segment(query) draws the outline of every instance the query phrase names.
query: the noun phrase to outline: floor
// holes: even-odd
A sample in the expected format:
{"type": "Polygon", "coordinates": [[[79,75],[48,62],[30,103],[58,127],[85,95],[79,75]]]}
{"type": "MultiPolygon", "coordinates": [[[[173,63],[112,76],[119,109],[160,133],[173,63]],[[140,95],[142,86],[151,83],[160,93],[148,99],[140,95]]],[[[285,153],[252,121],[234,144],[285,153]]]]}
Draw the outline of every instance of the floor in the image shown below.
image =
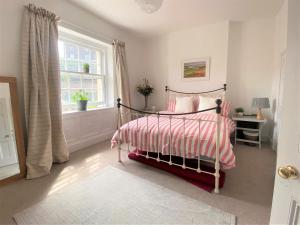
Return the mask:
{"type": "Polygon", "coordinates": [[[17,162],[16,164],[8,165],[9,166],[0,167],[0,180],[6,178],[20,173],[19,165],[17,162]]]}
{"type": "Polygon", "coordinates": [[[22,180],[15,183],[0,187],[0,224],[13,224],[12,216],[16,213],[40,201],[47,196],[66,186],[71,184],[82,178],[96,173],[107,166],[112,165],[122,169],[128,171],[137,176],[143,177],[148,180],[180,193],[211,205],[215,207],[231,213],[238,217],[238,224],[268,224],[271,207],[275,167],[276,155],[270,148],[265,146],[261,149],[240,144],[235,147],[237,162],[237,167],[227,172],[225,186],[221,191],[221,195],[210,194],[174,176],[167,173],[127,159],[125,151],[123,155],[123,164],[117,163],[117,152],[110,149],[110,142],[105,142],[72,154],[69,162],[64,164],[54,166],[50,175],[42,178],[31,180],[22,180]]]}

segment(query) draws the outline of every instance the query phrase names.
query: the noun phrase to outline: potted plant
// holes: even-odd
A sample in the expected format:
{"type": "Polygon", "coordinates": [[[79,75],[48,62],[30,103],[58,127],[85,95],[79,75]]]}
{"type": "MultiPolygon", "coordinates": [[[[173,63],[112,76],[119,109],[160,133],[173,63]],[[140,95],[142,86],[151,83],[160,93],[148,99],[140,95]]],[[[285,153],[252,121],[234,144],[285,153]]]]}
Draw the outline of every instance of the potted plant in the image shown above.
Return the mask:
{"type": "Polygon", "coordinates": [[[72,98],[73,102],[77,102],[78,106],[78,110],[81,111],[86,111],[87,109],[88,98],[88,94],[84,91],[82,90],[80,90],[76,92],[72,95],[72,98]]]}
{"type": "Polygon", "coordinates": [[[244,109],[241,107],[239,107],[235,109],[236,114],[239,116],[244,116],[244,109]]]}
{"type": "Polygon", "coordinates": [[[90,67],[88,63],[84,63],[83,65],[83,69],[85,73],[89,73],[90,69],[90,67]]]}
{"type": "Polygon", "coordinates": [[[143,95],[145,99],[145,104],[144,109],[147,110],[148,108],[148,97],[153,93],[154,89],[150,84],[149,86],[149,81],[145,78],[144,80],[143,78],[143,83],[138,85],[137,88],[137,92],[143,95]]]}

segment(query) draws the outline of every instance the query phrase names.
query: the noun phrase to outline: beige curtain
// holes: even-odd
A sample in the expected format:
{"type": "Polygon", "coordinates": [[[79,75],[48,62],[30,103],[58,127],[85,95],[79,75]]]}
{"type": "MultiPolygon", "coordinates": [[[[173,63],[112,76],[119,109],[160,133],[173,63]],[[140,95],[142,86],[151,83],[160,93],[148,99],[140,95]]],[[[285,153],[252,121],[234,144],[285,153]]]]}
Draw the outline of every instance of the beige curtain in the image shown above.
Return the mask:
{"type": "Polygon", "coordinates": [[[27,143],[27,156],[26,160],[27,168],[27,178],[31,179],[49,174],[53,162],[63,163],[69,159],[69,155],[62,127],[62,112],[61,107],[60,84],[58,45],[58,40],[57,19],[56,15],[44,9],[35,7],[31,4],[25,7],[23,22],[22,49],[22,73],[24,84],[24,97],[26,124],[28,140],[27,143]]]}
{"type": "MultiPolygon", "coordinates": [[[[118,97],[121,98],[121,103],[127,106],[131,107],[130,92],[129,80],[128,73],[125,48],[125,43],[115,39],[113,44],[114,54],[115,70],[117,86],[118,97]]],[[[131,120],[131,118],[130,114],[122,114],[121,119],[122,124],[131,120]]],[[[124,108],[120,108],[123,113],[125,112],[124,108]]]]}

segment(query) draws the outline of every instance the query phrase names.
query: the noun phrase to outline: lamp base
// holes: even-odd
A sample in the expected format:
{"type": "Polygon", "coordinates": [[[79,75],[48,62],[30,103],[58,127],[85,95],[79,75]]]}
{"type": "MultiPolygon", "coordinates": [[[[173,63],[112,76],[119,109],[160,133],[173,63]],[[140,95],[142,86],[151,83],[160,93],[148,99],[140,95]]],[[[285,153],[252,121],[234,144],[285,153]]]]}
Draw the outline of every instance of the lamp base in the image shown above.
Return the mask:
{"type": "Polygon", "coordinates": [[[264,116],[263,116],[261,108],[258,108],[257,113],[257,118],[256,116],[257,120],[264,120],[264,116]]]}

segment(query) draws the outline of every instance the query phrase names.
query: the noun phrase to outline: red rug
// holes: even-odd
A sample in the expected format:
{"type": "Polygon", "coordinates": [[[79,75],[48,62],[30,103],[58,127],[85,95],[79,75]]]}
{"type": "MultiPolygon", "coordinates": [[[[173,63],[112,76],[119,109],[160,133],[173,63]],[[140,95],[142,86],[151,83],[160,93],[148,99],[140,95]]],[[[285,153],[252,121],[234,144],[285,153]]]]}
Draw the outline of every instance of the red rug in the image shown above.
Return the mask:
{"type": "MultiPolygon", "coordinates": [[[[153,159],[146,159],[145,157],[136,155],[136,150],[128,154],[129,159],[137,161],[156,168],[161,169],[182,178],[183,179],[204,190],[211,192],[214,190],[215,182],[215,176],[203,173],[198,173],[195,171],[187,169],[183,169],[179,167],[175,166],[171,166],[167,163],[159,162],[153,159]]],[[[198,163],[196,159],[186,159],[186,165],[193,168],[197,168],[198,163]]],[[[225,172],[220,171],[220,188],[224,187],[225,177],[225,172]]],[[[201,170],[214,173],[215,169],[205,165],[201,165],[201,170]]],[[[182,158],[178,157],[172,156],[172,162],[179,164],[182,164],[182,158]]],[[[160,155],[160,159],[167,161],[169,161],[169,156],[160,155]]],[[[157,158],[157,153],[149,153],[149,156],[157,158]]],[[[144,152],[139,150],[139,154],[147,154],[144,152]]]]}

